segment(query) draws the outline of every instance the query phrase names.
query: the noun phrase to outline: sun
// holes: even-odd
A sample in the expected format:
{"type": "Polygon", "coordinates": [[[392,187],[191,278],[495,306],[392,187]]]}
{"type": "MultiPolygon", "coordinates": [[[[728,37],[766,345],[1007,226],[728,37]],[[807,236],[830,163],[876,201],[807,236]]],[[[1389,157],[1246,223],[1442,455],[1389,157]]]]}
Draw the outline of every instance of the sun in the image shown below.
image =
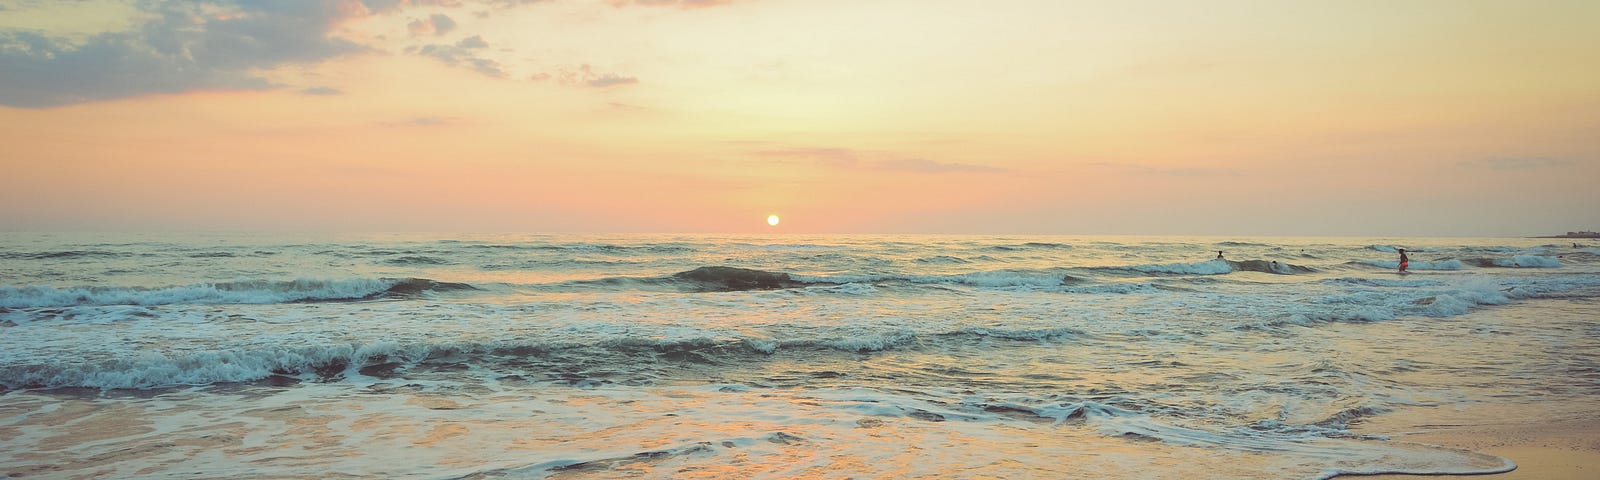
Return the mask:
{"type": "Polygon", "coordinates": [[[777,226],[781,220],[778,215],[773,214],[768,216],[766,220],[769,226],[777,226]]]}

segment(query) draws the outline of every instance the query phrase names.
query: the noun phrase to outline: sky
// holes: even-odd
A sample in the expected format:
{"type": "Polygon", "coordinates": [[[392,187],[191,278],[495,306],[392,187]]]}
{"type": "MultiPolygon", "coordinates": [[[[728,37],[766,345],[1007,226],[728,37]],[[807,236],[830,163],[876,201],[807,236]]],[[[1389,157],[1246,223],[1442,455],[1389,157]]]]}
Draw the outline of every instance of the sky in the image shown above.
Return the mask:
{"type": "Polygon", "coordinates": [[[1072,234],[1404,236],[1521,236],[1600,228],[1600,2],[1437,0],[1255,1],[603,0],[0,0],[0,231],[304,231],[1072,234]]]}

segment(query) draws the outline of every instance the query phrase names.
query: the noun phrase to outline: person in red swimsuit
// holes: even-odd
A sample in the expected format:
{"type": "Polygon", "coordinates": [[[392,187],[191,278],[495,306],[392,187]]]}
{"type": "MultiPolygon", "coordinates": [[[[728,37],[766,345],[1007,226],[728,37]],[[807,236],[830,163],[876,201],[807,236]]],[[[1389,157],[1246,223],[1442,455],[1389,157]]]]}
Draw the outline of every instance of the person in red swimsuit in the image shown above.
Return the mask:
{"type": "Polygon", "coordinates": [[[1400,257],[1398,268],[1398,273],[1407,273],[1408,262],[1408,258],[1404,249],[1398,249],[1400,257]]]}

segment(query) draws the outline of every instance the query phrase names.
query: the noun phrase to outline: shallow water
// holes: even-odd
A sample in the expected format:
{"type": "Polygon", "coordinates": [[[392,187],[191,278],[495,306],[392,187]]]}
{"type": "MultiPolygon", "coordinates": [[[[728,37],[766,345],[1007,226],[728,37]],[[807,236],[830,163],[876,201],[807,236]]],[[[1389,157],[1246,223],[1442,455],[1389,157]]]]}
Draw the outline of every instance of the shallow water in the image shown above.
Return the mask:
{"type": "Polygon", "coordinates": [[[1489,472],[1512,466],[1499,457],[1385,440],[1380,432],[1351,433],[1351,425],[1413,409],[1586,398],[1600,392],[1600,326],[1592,323],[1600,290],[1598,251],[1534,239],[1177,238],[1131,237],[369,235],[335,236],[3,234],[0,245],[0,386],[0,475],[487,478],[1091,477],[1106,478],[1323,478],[1339,472],[1489,472]],[[1408,248],[1414,274],[1395,275],[1395,247],[1408,248]]]}

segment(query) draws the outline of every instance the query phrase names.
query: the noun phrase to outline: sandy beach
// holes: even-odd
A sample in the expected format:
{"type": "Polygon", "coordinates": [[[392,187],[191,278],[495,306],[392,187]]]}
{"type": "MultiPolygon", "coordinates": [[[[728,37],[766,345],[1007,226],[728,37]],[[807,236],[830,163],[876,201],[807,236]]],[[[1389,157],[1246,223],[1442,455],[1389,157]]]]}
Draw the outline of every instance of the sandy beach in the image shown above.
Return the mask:
{"type": "MultiPolygon", "coordinates": [[[[1436,418],[1441,422],[1431,425],[1416,425],[1413,433],[1390,436],[1393,440],[1423,443],[1488,453],[1508,458],[1519,466],[1516,470],[1501,474],[1485,475],[1481,478],[1516,480],[1587,480],[1600,478],[1600,422],[1592,405],[1572,404],[1562,408],[1582,409],[1586,406],[1588,411],[1545,412],[1547,416],[1540,419],[1516,423],[1469,423],[1494,410],[1489,408],[1463,410],[1449,416],[1468,423],[1455,424],[1447,418],[1436,418]]],[[[1339,478],[1389,479],[1456,478],[1452,476],[1428,475],[1373,475],[1369,476],[1343,476],[1339,478]]]]}
{"type": "MultiPolygon", "coordinates": [[[[1537,399],[1522,398],[1504,403],[1487,403],[1402,410],[1368,419],[1350,429],[1354,433],[1385,435],[1395,441],[1422,443],[1499,455],[1515,462],[1518,467],[1511,472],[1487,475],[1481,478],[1516,480],[1588,480],[1600,478],[1600,400],[1592,396],[1570,395],[1546,395],[1537,399]]],[[[1530,329],[1535,325],[1565,325],[1577,337],[1592,327],[1594,302],[1586,299],[1494,307],[1474,312],[1461,319],[1465,322],[1484,321],[1502,322],[1510,329],[1530,329]]],[[[1567,362],[1571,386],[1583,385],[1593,375],[1591,366],[1576,357],[1584,354],[1580,348],[1572,351],[1575,358],[1545,358],[1546,362],[1567,362]]],[[[1387,479],[1456,478],[1449,476],[1425,475],[1373,475],[1369,476],[1344,476],[1340,478],[1387,479]]],[[[1515,345],[1499,345],[1485,350],[1515,345]]]]}

